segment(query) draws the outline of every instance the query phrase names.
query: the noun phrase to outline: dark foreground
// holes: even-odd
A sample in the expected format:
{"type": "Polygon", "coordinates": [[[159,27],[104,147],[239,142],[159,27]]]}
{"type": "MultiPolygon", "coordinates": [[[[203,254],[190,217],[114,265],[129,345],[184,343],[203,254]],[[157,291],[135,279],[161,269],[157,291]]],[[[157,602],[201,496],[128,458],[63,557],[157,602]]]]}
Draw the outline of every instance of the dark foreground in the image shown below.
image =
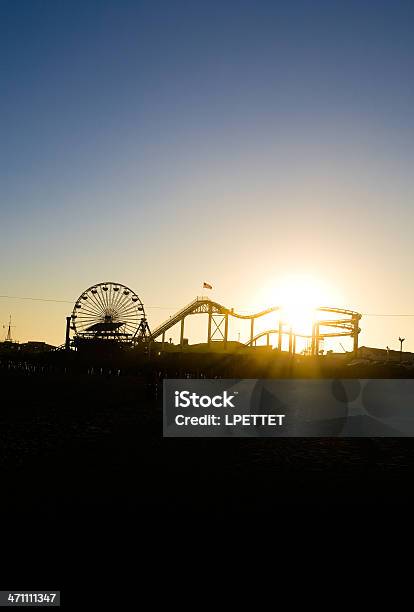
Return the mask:
{"type": "MultiPolygon", "coordinates": [[[[91,539],[96,538],[104,545],[113,538],[128,544],[132,533],[138,533],[139,537],[161,535],[175,528],[175,517],[191,526],[215,518],[225,522],[240,517],[269,517],[273,524],[280,516],[292,515],[305,517],[311,512],[345,510],[366,520],[381,508],[408,507],[411,503],[411,484],[414,471],[414,439],[162,439],[161,397],[153,383],[132,376],[36,375],[3,371],[1,375],[0,454],[2,493],[0,514],[2,530],[12,541],[19,537],[19,549],[26,555],[26,546],[37,559],[42,555],[48,557],[47,575],[58,580],[64,574],[66,584],[69,574],[62,567],[62,556],[67,560],[75,545],[78,560],[82,557],[91,539]]],[[[29,570],[34,575],[36,560],[29,570]]]]}
{"type": "Polygon", "coordinates": [[[411,492],[409,484],[414,464],[414,440],[401,439],[162,439],[161,393],[151,384],[136,377],[22,375],[2,372],[1,379],[3,397],[1,414],[0,447],[1,477],[6,494],[1,510],[26,515],[30,513],[63,521],[69,512],[74,519],[95,512],[104,517],[105,513],[126,514],[161,508],[167,510],[180,509],[215,512],[230,506],[234,512],[275,510],[285,504],[361,504],[379,502],[391,504],[407,502],[411,492]]]}

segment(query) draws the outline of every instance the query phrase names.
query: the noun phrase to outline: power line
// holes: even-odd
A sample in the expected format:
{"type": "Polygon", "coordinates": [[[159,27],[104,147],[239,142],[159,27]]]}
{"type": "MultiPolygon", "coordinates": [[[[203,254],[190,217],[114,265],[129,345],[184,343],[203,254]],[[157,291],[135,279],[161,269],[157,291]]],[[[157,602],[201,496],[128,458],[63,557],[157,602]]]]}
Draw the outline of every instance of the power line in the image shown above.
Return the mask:
{"type": "Polygon", "coordinates": [[[363,313],[363,316],[367,317],[371,316],[372,317],[414,317],[414,314],[392,314],[374,313],[363,313]]]}
{"type": "MultiPolygon", "coordinates": [[[[26,300],[33,301],[46,302],[61,303],[65,303],[74,304],[74,300],[61,300],[49,298],[41,298],[22,296],[18,296],[0,295],[0,298],[9,299],[26,300]]],[[[172,306],[169,307],[165,306],[146,306],[146,309],[162,309],[171,310],[178,309],[178,307],[172,306]]]]}
{"type": "MultiPolygon", "coordinates": [[[[50,298],[42,298],[23,296],[18,296],[0,295],[0,298],[5,299],[11,299],[24,300],[44,302],[63,303],[74,304],[74,300],[62,300],[50,298]]],[[[362,313],[363,316],[368,317],[414,317],[414,313],[362,313]]],[[[154,309],[175,310],[180,307],[174,306],[163,306],[155,305],[153,306],[145,306],[146,309],[154,309]]]]}
{"type": "Polygon", "coordinates": [[[30,300],[34,302],[57,302],[63,304],[73,304],[73,301],[65,300],[55,300],[47,298],[41,298],[23,297],[19,295],[0,295],[0,298],[4,298],[7,300],[30,300]]]}
{"type": "Polygon", "coordinates": [[[0,298],[9,299],[27,300],[34,301],[48,302],[65,303],[73,303],[73,301],[65,300],[61,300],[45,298],[25,297],[20,296],[16,296],[0,295],[0,298]]]}

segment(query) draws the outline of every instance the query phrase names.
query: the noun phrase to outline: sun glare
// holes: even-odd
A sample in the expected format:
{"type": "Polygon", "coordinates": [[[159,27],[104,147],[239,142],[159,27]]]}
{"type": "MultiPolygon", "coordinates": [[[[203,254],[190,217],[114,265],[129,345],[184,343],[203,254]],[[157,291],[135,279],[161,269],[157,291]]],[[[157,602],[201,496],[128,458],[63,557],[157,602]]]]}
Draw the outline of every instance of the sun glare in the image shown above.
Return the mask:
{"type": "Polygon", "coordinates": [[[293,332],[299,334],[312,334],[312,325],[316,318],[316,311],[318,307],[329,305],[332,300],[331,294],[324,285],[315,279],[307,276],[293,276],[281,280],[273,289],[273,303],[281,308],[280,313],[280,317],[283,323],[292,328],[293,332]]]}

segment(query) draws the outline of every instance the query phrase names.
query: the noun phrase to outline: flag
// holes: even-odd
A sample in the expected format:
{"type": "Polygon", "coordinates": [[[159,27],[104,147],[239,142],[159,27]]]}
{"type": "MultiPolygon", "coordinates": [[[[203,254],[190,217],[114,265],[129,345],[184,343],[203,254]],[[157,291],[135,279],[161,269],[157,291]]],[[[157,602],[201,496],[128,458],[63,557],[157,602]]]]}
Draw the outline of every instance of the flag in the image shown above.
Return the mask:
{"type": "Polygon", "coordinates": [[[203,288],[209,289],[211,290],[213,288],[211,284],[204,282],[203,284],[203,288]]]}

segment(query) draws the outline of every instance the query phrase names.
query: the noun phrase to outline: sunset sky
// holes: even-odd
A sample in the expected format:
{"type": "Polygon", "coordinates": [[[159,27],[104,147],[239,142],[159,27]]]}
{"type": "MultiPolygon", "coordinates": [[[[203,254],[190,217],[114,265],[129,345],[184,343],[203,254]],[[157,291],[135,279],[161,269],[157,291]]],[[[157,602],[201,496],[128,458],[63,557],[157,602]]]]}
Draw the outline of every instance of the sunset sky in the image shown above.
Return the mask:
{"type": "MultiPolygon", "coordinates": [[[[0,0],[1,95],[0,108],[1,295],[69,300],[65,303],[0,298],[0,324],[12,315],[18,340],[37,339],[60,345],[64,340],[65,318],[79,294],[93,283],[112,279],[134,288],[147,308],[151,327],[201,293],[204,279],[214,286],[211,296],[227,306],[247,312],[283,301],[278,292],[286,278],[314,278],[324,303],[374,314],[414,314],[413,249],[414,201],[414,3],[407,0],[211,1],[0,0]]],[[[398,335],[406,336],[405,349],[414,350],[414,317],[363,317],[360,344],[398,348],[398,335]]]]}

